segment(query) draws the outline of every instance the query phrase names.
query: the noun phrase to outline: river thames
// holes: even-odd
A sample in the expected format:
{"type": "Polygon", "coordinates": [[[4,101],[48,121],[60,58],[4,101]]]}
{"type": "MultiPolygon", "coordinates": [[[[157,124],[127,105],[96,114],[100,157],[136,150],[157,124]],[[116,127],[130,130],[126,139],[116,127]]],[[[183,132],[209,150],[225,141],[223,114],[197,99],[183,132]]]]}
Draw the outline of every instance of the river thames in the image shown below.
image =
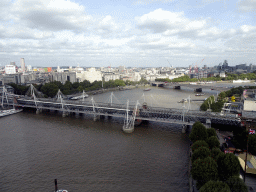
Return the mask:
{"type": "MultiPolygon", "coordinates": [[[[38,191],[36,192],[54,191],[54,179],[58,179],[58,187],[73,192],[103,191],[107,192],[152,191],[176,191],[187,192],[189,188],[188,168],[189,160],[189,143],[188,134],[182,134],[180,125],[151,122],[145,125],[137,126],[132,134],[126,134],[122,132],[123,119],[119,118],[105,119],[94,122],[92,116],[85,115],[81,116],[77,115],[63,118],[60,114],[52,112],[37,114],[31,110],[13,115],[1,118],[0,145],[1,162],[0,167],[1,174],[0,181],[0,192],[16,191],[23,192],[38,191]]],[[[177,102],[190,96],[195,99],[194,93],[181,90],[153,88],[149,92],[138,89],[114,92],[113,102],[125,104],[128,98],[132,104],[138,100],[141,104],[145,101],[151,106],[181,108],[183,104],[177,102]]],[[[97,95],[93,95],[95,102],[108,102],[110,92],[97,95]]],[[[200,104],[191,102],[191,109],[198,109],[200,104]]],[[[211,94],[207,94],[201,98],[206,98],[211,94]]],[[[91,97],[85,99],[90,101],[91,97]]]]}

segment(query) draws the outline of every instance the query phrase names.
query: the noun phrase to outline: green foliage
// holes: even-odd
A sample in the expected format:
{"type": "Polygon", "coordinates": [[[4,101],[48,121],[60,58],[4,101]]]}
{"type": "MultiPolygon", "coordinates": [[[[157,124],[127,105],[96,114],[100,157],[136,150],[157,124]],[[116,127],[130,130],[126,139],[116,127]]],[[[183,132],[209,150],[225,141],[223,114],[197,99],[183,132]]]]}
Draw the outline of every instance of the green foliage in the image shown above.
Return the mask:
{"type": "Polygon", "coordinates": [[[220,149],[221,148],[212,148],[211,152],[211,156],[217,163],[217,158],[219,154],[223,153],[224,154],[220,149]]]}
{"type": "Polygon", "coordinates": [[[224,92],[222,92],[218,94],[218,96],[217,100],[220,101],[224,101],[226,97],[226,93],[224,92]]]}
{"type": "Polygon", "coordinates": [[[230,177],[234,176],[238,176],[239,174],[240,168],[240,164],[238,158],[232,153],[223,154],[221,153],[217,158],[218,169],[220,180],[226,181],[224,180],[226,180],[230,177]]]}
{"type": "Polygon", "coordinates": [[[192,151],[193,152],[200,147],[204,147],[209,148],[208,143],[207,145],[206,141],[202,140],[197,140],[196,143],[195,141],[191,147],[192,151]]]}
{"type": "Polygon", "coordinates": [[[59,89],[57,85],[54,83],[48,83],[46,84],[41,87],[41,91],[46,95],[49,97],[54,97],[57,93],[59,89]]]}
{"type": "Polygon", "coordinates": [[[173,81],[168,78],[158,78],[156,79],[155,80],[155,81],[164,82],[169,82],[173,81]]]}
{"type": "Polygon", "coordinates": [[[217,136],[216,132],[214,128],[209,128],[207,129],[208,137],[214,136],[217,136]]]}
{"type": "Polygon", "coordinates": [[[205,158],[210,156],[210,152],[209,148],[204,147],[200,147],[194,151],[191,158],[192,164],[195,160],[200,159],[205,159],[205,158]]]}
{"type": "Polygon", "coordinates": [[[200,107],[200,110],[205,111],[210,108],[212,111],[213,112],[221,112],[222,109],[224,104],[224,100],[220,100],[220,98],[216,103],[214,97],[215,96],[211,96],[205,100],[200,107]]]}
{"type": "Polygon", "coordinates": [[[197,187],[199,188],[207,182],[211,180],[217,180],[218,176],[218,174],[217,163],[210,157],[208,157],[204,159],[198,159],[193,162],[191,172],[193,179],[197,180],[197,187]]]}
{"type": "Polygon", "coordinates": [[[233,131],[233,135],[234,135],[231,141],[236,148],[241,149],[246,149],[247,144],[247,140],[248,132],[245,128],[236,127],[233,131]]]}
{"type": "Polygon", "coordinates": [[[140,78],[142,79],[138,82],[141,84],[148,84],[149,82],[144,78],[140,78]]]}
{"type": "Polygon", "coordinates": [[[209,137],[208,137],[206,141],[208,144],[210,148],[210,149],[215,148],[220,146],[220,143],[217,137],[215,136],[211,136],[209,137]]]}
{"type": "Polygon", "coordinates": [[[189,136],[189,138],[193,143],[197,141],[198,140],[206,140],[208,137],[207,130],[206,132],[206,128],[201,122],[197,122],[193,124],[191,132],[189,136]]]}
{"type": "Polygon", "coordinates": [[[242,179],[236,176],[232,177],[230,177],[226,182],[229,187],[231,191],[232,192],[248,192],[248,188],[247,187],[242,179]]]}
{"type": "Polygon", "coordinates": [[[248,138],[248,148],[249,152],[253,155],[256,155],[256,134],[250,134],[248,138]]]}
{"type": "Polygon", "coordinates": [[[14,83],[9,83],[10,86],[14,88],[14,93],[17,94],[21,95],[25,95],[29,88],[29,86],[19,85],[18,85],[14,83]]]}
{"type": "Polygon", "coordinates": [[[231,192],[231,191],[228,185],[225,183],[221,181],[209,181],[201,187],[199,191],[200,192],[231,192]]]}

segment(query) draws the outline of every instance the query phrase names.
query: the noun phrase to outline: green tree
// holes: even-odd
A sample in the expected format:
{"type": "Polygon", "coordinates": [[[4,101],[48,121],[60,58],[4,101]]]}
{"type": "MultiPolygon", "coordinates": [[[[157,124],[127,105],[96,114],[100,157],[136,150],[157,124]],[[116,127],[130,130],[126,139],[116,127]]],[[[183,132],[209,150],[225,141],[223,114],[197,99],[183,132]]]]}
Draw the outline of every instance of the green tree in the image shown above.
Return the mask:
{"type": "Polygon", "coordinates": [[[214,128],[208,128],[207,131],[208,137],[215,136],[217,136],[216,132],[214,128]]]}
{"type": "Polygon", "coordinates": [[[217,100],[224,101],[224,100],[226,97],[226,93],[224,92],[220,92],[222,93],[219,93],[217,100]]]}
{"type": "Polygon", "coordinates": [[[242,179],[236,176],[232,176],[234,177],[230,177],[226,182],[229,187],[231,191],[232,192],[248,192],[248,188],[247,187],[242,179]]]}
{"type": "Polygon", "coordinates": [[[222,153],[217,157],[218,171],[220,179],[220,180],[224,181],[228,179],[230,177],[234,176],[238,176],[239,174],[240,168],[240,164],[238,159],[233,153],[223,154],[222,153]]]}
{"type": "Polygon", "coordinates": [[[232,141],[232,142],[236,148],[242,149],[246,149],[247,147],[246,148],[247,144],[247,142],[248,130],[247,132],[245,128],[236,127],[233,131],[233,135],[234,135],[231,141],[232,141]]]}
{"type": "Polygon", "coordinates": [[[249,152],[253,155],[256,155],[256,134],[250,134],[248,138],[248,148],[249,152]]]}
{"type": "Polygon", "coordinates": [[[57,85],[53,83],[48,83],[44,85],[43,85],[41,89],[42,92],[49,97],[53,97],[56,96],[57,93],[59,89],[57,85]]]}
{"type": "Polygon", "coordinates": [[[228,185],[225,183],[221,181],[209,181],[201,187],[199,191],[200,192],[231,192],[231,191],[228,185]]]}
{"type": "Polygon", "coordinates": [[[192,151],[193,152],[200,147],[205,147],[209,149],[209,145],[205,142],[207,141],[201,140],[197,140],[196,143],[195,141],[191,147],[192,151]]]}
{"type": "Polygon", "coordinates": [[[206,140],[208,136],[206,129],[206,128],[201,122],[197,122],[193,124],[191,132],[189,136],[190,139],[193,143],[198,140],[206,140]]]}
{"type": "Polygon", "coordinates": [[[216,136],[212,136],[208,138],[207,138],[206,142],[207,142],[210,148],[211,149],[216,147],[220,147],[220,143],[217,137],[216,136]]]}
{"type": "Polygon", "coordinates": [[[210,156],[210,152],[211,153],[209,149],[205,147],[200,147],[194,151],[191,158],[192,164],[195,160],[200,159],[205,159],[205,158],[210,156]]]}
{"type": "Polygon", "coordinates": [[[219,149],[221,148],[212,148],[211,152],[211,156],[217,163],[217,158],[220,153],[221,153],[225,154],[219,149]]]}
{"type": "Polygon", "coordinates": [[[208,111],[207,110],[209,107],[207,103],[205,102],[200,106],[200,110],[204,111],[208,111]]]}
{"type": "Polygon", "coordinates": [[[199,188],[205,184],[207,182],[211,180],[217,180],[218,176],[218,173],[217,164],[211,157],[208,157],[204,159],[198,159],[193,162],[191,172],[193,179],[197,180],[197,188],[199,188]]]}

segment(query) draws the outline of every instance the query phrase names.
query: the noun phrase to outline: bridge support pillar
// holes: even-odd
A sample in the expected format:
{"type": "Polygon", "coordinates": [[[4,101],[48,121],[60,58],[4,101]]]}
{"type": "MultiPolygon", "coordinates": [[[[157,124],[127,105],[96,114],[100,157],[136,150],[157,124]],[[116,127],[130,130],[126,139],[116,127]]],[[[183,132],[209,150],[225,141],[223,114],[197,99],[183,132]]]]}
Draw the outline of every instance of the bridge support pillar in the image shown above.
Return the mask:
{"type": "Polygon", "coordinates": [[[98,117],[99,116],[95,115],[94,114],[93,121],[97,121],[98,117]]]}
{"type": "Polygon", "coordinates": [[[206,128],[211,128],[211,119],[206,119],[206,128]]]}
{"type": "Polygon", "coordinates": [[[185,125],[182,125],[182,133],[186,133],[187,125],[183,124],[185,125]]]}
{"type": "Polygon", "coordinates": [[[64,117],[68,116],[68,112],[64,111],[62,113],[62,117],[64,117]]]}
{"type": "Polygon", "coordinates": [[[38,114],[42,113],[42,109],[36,109],[36,114],[38,114]]]}

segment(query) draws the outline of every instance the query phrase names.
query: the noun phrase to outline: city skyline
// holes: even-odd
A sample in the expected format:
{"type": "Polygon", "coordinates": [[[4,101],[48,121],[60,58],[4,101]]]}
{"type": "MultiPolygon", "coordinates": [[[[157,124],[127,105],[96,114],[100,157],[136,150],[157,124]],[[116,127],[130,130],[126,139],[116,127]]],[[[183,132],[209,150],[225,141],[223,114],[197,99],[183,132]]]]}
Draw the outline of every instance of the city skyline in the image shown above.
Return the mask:
{"type": "Polygon", "coordinates": [[[20,66],[20,59],[25,57],[26,65],[48,67],[66,66],[95,67],[116,67],[120,66],[133,67],[186,67],[193,65],[213,67],[226,59],[231,67],[243,63],[256,65],[255,51],[256,43],[256,1],[248,0],[237,0],[233,1],[221,0],[200,0],[193,2],[186,0],[182,1],[172,0],[138,0],[126,1],[74,0],[70,1],[66,0],[2,0],[0,4],[0,49],[0,65],[4,66],[13,62],[20,66]]]}

